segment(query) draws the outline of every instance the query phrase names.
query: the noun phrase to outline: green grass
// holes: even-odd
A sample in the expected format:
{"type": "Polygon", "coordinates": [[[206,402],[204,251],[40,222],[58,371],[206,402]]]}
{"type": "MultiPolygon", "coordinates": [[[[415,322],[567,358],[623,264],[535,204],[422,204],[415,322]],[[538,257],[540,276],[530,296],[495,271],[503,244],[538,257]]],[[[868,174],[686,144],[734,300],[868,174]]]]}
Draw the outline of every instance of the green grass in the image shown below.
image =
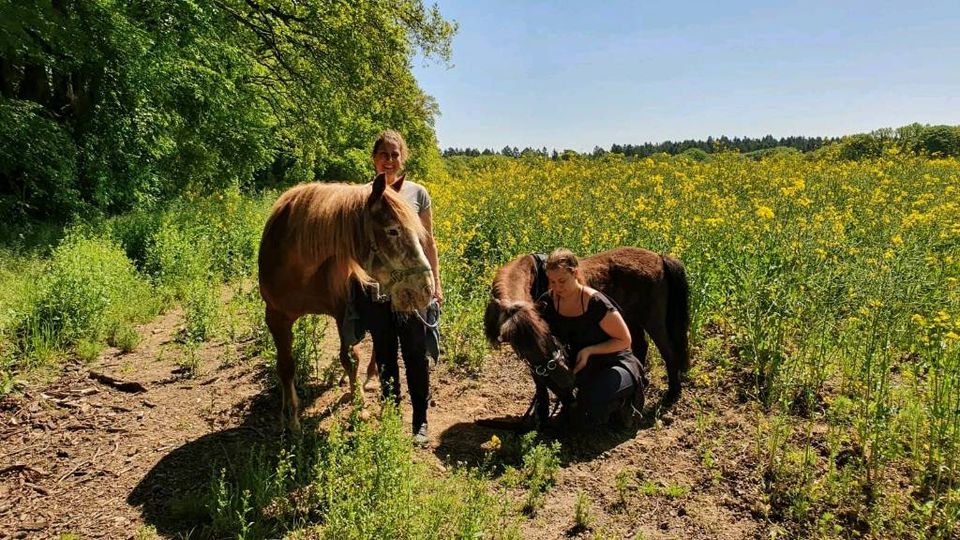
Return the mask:
{"type": "Polygon", "coordinates": [[[581,531],[590,529],[594,521],[594,517],[592,513],[590,498],[582,491],[578,491],[575,502],[574,511],[574,530],[581,531]]]}
{"type": "MultiPolygon", "coordinates": [[[[0,248],[0,372],[4,381],[40,366],[54,365],[73,354],[86,362],[94,359],[105,342],[128,353],[140,343],[134,325],[148,321],[161,310],[181,302],[185,309],[184,339],[199,343],[223,332],[220,293],[224,284],[249,281],[254,270],[260,231],[273,196],[245,197],[233,188],[212,196],[181,199],[158,211],[138,211],[104,220],[94,220],[65,228],[36,225],[20,234],[10,236],[0,248]]],[[[262,306],[249,299],[244,326],[255,332],[262,316],[262,306]]]]}
{"type": "Polygon", "coordinates": [[[411,443],[395,410],[388,406],[377,425],[355,417],[346,424],[336,423],[326,436],[307,433],[303,438],[289,441],[275,454],[261,447],[253,448],[247,461],[224,468],[213,478],[203,507],[207,508],[211,534],[218,537],[270,538],[288,535],[338,539],[345,538],[518,538],[516,515],[512,514],[503,496],[490,492],[484,479],[475,472],[460,469],[445,477],[436,477],[426,466],[414,463],[411,443]]]}

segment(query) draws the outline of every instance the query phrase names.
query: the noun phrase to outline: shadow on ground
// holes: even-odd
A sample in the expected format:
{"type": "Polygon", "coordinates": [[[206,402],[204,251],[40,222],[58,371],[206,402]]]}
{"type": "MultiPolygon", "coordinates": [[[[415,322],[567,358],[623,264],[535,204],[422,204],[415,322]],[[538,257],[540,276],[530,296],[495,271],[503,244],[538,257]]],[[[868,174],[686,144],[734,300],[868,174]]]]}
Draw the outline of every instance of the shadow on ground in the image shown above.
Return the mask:
{"type": "MultiPolygon", "coordinates": [[[[239,426],[207,434],[170,451],[143,477],[127,498],[127,503],[140,507],[145,523],[154,526],[159,534],[171,536],[192,536],[203,532],[210,520],[210,492],[221,468],[229,472],[250,459],[255,448],[261,450],[267,455],[276,455],[281,448],[289,445],[285,435],[278,432],[277,423],[280,399],[277,386],[272,386],[255,396],[247,407],[243,421],[239,426]]],[[[300,416],[303,433],[319,432],[319,423],[333,412],[331,408],[314,417],[300,416]]],[[[305,387],[306,398],[301,398],[301,411],[305,409],[330,386],[317,385],[305,387]]]]}
{"type": "MultiPolygon", "coordinates": [[[[501,439],[511,441],[532,430],[533,426],[517,415],[478,419],[472,422],[462,422],[453,425],[440,434],[434,453],[444,462],[472,466],[482,466],[486,453],[482,445],[496,435],[501,439]]],[[[562,444],[561,463],[565,466],[580,462],[589,461],[635,437],[655,425],[658,418],[675,405],[675,401],[661,396],[658,401],[645,407],[637,425],[629,429],[604,427],[587,431],[571,432],[556,428],[545,429],[537,436],[546,441],[558,441],[562,444]]]]}

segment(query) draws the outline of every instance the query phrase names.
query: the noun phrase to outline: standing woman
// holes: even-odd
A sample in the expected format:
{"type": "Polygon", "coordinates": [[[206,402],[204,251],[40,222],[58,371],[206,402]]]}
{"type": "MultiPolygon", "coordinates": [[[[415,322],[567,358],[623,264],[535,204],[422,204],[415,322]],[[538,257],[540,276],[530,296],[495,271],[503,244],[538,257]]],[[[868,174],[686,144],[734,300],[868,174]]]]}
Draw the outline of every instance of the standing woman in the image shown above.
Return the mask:
{"type": "MultiPolygon", "coordinates": [[[[412,422],[414,442],[420,446],[429,443],[429,435],[427,423],[427,410],[429,398],[429,365],[427,359],[427,347],[428,335],[432,330],[425,325],[422,318],[394,312],[391,301],[378,301],[367,297],[359,299],[365,312],[363,316],[372,336],[375,361],[380,373],[382,395],[386,399],[392,398],[399,406],[400,396],[398,353],[398,343],[405,365],[408,391],[412,402],[413,416],[412,422]]],[[[403,179],[403,167],[410,153],[402,136],[394,130],[385,130],[379,134],[373,146],[372,157],[376,173],[385,175],[387,185],[394,188],[420,218],[426,234],[422,241],[423,250],[430,264],[434,282],[435,298],[439,304],[443,302],[437,247],[433,232],[433,223],[431,199],[426,188],[412,181],[403,179]]]]}
{"type": "MultiPolygon", "coordinates": [[[[537,301],[537,306],[553,334],[566,349],[568,360],[575,375],[578,391],[573,419],[577,427],[595,427],[606,423],[615,412],[622,423],[629,423],[642,408],[645,379],[642,366],[631,350],[631,335],[618,307],[602,293],[584,284],[577,257],[568,249],[556,249],[544,263],[550,289],[537,301]]],[[[538,386],[538,392],[545,398],[545,388],[538,386]]],[[[548,400],[540,399],[540,405],[549,404],[548,400]]]]}

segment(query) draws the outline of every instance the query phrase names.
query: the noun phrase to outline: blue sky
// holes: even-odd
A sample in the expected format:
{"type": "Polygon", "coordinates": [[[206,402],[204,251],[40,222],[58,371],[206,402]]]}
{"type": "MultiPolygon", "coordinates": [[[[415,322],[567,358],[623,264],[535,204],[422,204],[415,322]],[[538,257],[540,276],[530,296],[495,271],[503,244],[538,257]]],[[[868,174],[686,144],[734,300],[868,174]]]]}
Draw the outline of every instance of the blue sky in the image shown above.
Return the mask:
{"type": "Polygon", "coordinates": [[[616,143],[639,143],[723,135],[732,136],[843,135],[916,122],[960,124],[960,0],[899,2],[677,2],[487,1],[441,0],[437,3],[445,18],[458,21],[460,28],[453,42],[452,66],[415,60],[414,71],[423,89],[439,101],[441,115],[436,124],[440,147],[500,148],[507,146],[587,150],[616,143]]]}

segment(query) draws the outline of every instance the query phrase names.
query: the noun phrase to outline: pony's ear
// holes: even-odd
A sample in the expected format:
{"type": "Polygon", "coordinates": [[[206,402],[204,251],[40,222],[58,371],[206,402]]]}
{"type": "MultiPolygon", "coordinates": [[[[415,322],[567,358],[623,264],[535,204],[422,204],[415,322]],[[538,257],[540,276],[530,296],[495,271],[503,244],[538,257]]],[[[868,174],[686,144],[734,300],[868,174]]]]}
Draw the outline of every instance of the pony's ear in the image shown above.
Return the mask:
{"type": "Polygon", "coordinates": [[[385,174],[382,173],[377,175],[373,182],[372,188],[372,192],[367,202],[367,207],[370,208],[379,201],[382,197],[386,187],[386,181],[385,174]]]}
{"type": "Polygon", "coordinates": [[[398,178],[397,179],[391,186],[394,190],[394,191],[399,192],[402,186],[405,179],[405,175],[403,175],[398,178]]]}

